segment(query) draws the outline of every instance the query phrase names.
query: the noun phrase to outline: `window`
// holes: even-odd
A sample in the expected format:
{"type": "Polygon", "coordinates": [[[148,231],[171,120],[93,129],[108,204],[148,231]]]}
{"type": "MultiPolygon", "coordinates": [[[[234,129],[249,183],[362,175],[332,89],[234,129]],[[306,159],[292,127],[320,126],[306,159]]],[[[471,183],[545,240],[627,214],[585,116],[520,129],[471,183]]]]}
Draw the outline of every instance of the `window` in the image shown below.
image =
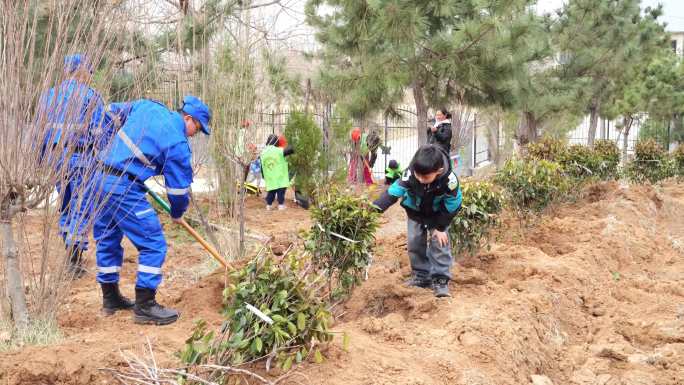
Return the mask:
{"type": "Polygon", "coordinates": [[[671,40],[671,45],[674,52],[676,53],[678,52],[677,47],[677,40],[671,40]]]}

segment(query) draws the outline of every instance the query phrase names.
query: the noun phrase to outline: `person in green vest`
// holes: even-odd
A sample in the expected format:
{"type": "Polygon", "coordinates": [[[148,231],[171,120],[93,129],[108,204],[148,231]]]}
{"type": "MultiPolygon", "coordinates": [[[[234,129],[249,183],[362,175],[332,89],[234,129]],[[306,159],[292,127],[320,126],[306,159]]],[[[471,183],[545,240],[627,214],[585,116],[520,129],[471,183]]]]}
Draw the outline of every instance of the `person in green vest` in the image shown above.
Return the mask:
{"type": "Polygon", "coordinates": [[[386,167],[385,182],[386,185],[390,185],[400,178],[402,174],[402,170],[400,165],[395,159],[390,160],[387,169],[386,167]]]}
{"type": "Polygon", "coordinates": [[[270,210],[275,198],[277,197],[279,210],[284,210],[286,207],[284,203],[286,190],[289,186],[288,165],[285,157],[294,153],[293,147],[289,146],[284,149],[277,147],[278,139],[278,135],[270,135],[266,142],[266,146],[262,151],[260,157],[262,174],[266,185],[267,197],[266,195],[267,210],[270,210]]]}

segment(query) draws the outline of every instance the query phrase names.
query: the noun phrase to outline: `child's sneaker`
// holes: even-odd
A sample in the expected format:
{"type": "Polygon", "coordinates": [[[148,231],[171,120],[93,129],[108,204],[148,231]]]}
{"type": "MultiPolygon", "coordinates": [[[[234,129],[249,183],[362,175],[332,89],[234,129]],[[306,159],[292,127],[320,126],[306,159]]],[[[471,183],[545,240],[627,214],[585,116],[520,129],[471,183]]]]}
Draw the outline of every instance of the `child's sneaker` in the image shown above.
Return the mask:
{"type": "Polygon", "coordinates": [[[282,210],[281,211],[286,209],[286,207],[283,203],[282,205],[278,205],[278,210],[282,210]]]}
{"type": "Polygon", "coordinates": [[[267,205],[266,208],[267,211],[271,211],[272,209],[273,208],[269,205],[267,205]]]}
{"type": "Polygon", "coordinates": [[[441,277],[433,280],[432,285],[435,296],[440,298],[443,297],[451,297],[448,286],[449,280],[450,279],[441,277]]]}
{"type": "Polygon", "coordinates": [[[431,287],[432,283],[428,278],[419,277],[415,275],[414,275],[403,283],[406,284],[404,285],[411,287],[427,288],[431,287]]]}

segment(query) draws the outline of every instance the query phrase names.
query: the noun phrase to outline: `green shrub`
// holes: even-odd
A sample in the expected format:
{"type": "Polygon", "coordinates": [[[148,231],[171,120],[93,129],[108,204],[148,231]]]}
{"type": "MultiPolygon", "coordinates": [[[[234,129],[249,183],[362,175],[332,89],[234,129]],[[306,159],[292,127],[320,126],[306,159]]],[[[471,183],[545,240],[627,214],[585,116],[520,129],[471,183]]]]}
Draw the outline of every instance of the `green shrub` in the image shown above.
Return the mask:
{"type": "Polygon", "coordinates": [[[618,147],[613,141],[607,140],[600,140],[596,141],[593,148],[582,145],[572,145],[568,146],[562,141],[550,138],[543,138],[538,142],[529,144],[526,151],[525,160],[544,160],[556,162],[560,164],[567,175],[579,180],[583,180],[589,178],[596,178],[605,180],[618,178],[618,167],[620,159],[620,152],[618,147]]]}
{"type": "Polygon", "coordinates": [[[558,162],[565,157],[567,147],[564,141],[548,137],[544,137],[538,141],[527,145],[525,160],[531,161],[534,160],[544,160],[558,162]]]}
{"type": "Polygon", "coordinates": [[[200,364],[239,365],[262,357],[287,371],[294,362],[298,363],[312,355],[319,362],[322,353],[315,349],[315,342],[328,342],[333,339],[329,327],[331,315],[326,304],[312,286],[304,265],[307,260],[300,255],[290,254],[278,263],[272,256],[261,259],[255,259],[243,268],[230,273],[230,284],[224,291],[223,327],[219,333],[208,331],[205,321],[198,321],[180,356],[182,361],[190,366],[200,364]],[[272,320],[270,324],[248,309],[248,304],[255,307],[272,320]]]}
{"type": "Polygon", "coordinates": [[[672,159],[674,170],[675,175],[680,178],[684,176],[684,145],[679,144],[672,154],[672,159]]]}
{"type": "Polygon", "coordinates": [[[324,173],[325,167],[325,163],[321,155],[322,145],[322,136],[320,128],[318,127],[312,117],[300,112],[292,112],[289,118],[284,132],[289,144],[293,147],[294,153],[287,157],[290,170],[296,174],[295,183],[297,190],[307,196],[311,196],[319,181],[320,176],[324,173]]]}
{"type": "Polygon", "coordinates": [[[348,294],[360,281],[372,259],[372,252],[375,240],[374,235],[378,225],[379,213],[371,208],[367,199],[341,193],[336,189],[322,192],[318,197],[318,206],[312,210],[311,216],[314,222],[307,239],[307,249],[311,251],[315,265],[327,273],[331,298],[348,294]]]}
{"type": "Polygon", "coordinates": [[[620,150],[615,142],[608,140],[597,140],[594,144],[593,151],[599,162],[598,168],[595,172],[596,176],[603,180],[617,179],[619,177],[618,168],[620,161],[620,150]]]}
{"type": "Polygon", "coordinates": [[[563,176],[562,167],[558,163],[542,160],[523,161],[514,159],[506,162],[502,169],[497,172],[494,181],[503,188],[508,202],[520,218],[525,218],[531,213],[539,213],[568,190],[568,184],[563,176]]]}
{"type": "Polygon", "coordinates": [[[594,177],[599,169],[600,161],[593,150],[586,146],[577,144],[568,147],[563,155],[558,161],[567,175],[580,180],[594,177]]]}
{"type": "Polygon", "coordinates": [[[345,181],[347,176],[347,163],[346,154],[349,140],[348,135],[352,128],[352,120],[342,116],[334,116],[331,121],[328,131],[328,144],[324,148],[322,155],[322,170],[324,170],[324,174],[321,180],[326,181],[320,184],[340,183],[345,181]]]}
{"type": "Polygon", "coordinates": [[[664,149],[654,139],[647,139],[636,144],[634,158],[627,166],[625,171],[627,176],[632,182],[639,183],[656,183],[666,178],[673,176],[675,172],[675,165],[664,149]]]}
{"type": "Polygon", "coordinates": [[[501,194],[495,190],[493,185],[488,182],[469,182],[461,185],[463,200],[461,210],[451,223],[449,233],[453,251],[456,256],[474,255],[485,245],[487,245],[491,229],[498,224],[498,214],[502,211],[503,199],[501,194]]]}

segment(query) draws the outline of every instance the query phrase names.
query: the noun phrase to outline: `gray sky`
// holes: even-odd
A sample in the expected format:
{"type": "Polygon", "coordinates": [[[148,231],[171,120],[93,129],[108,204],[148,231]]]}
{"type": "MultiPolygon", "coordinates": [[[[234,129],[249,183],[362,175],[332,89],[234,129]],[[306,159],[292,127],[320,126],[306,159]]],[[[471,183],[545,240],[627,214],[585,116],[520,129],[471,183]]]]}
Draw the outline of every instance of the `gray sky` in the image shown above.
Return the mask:
{"type": "MultiPolygon", "coordinates": [[[[672,31],[684,31],[684,0],[641,0],[642,8],[649,6],[653,7],[663,3],[664,9],[664,14],[661,20],[667,23],[667,30],[672,31]]],[[[539,12],[550,12],[561,7],[565,0],[539,0],[538,3],[537,8],[539,12]]]]}

